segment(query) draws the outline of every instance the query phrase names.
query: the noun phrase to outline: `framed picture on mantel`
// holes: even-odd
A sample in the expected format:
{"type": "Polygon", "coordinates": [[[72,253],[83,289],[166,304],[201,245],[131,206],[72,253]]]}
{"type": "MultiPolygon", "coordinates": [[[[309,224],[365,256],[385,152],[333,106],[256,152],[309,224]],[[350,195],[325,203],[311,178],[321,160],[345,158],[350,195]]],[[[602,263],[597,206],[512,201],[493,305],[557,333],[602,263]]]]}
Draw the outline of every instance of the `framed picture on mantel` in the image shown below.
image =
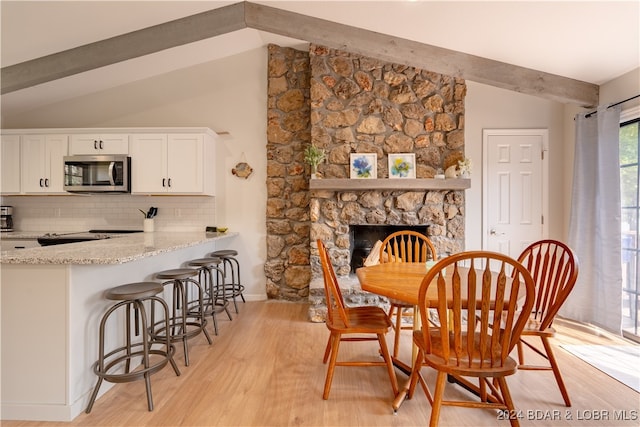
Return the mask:
{"type": "Polygon", "coordinates": [[[416,179],[416,166],[415,153],[399,153],[397,154],[389,154],[388,157],[389,178],[396,179],[416,179]]]}
{"type": "Polygon", "coordinates": [[[355,179],[377,179],[377,153],[350,153],[350,178],[355,179]]]}

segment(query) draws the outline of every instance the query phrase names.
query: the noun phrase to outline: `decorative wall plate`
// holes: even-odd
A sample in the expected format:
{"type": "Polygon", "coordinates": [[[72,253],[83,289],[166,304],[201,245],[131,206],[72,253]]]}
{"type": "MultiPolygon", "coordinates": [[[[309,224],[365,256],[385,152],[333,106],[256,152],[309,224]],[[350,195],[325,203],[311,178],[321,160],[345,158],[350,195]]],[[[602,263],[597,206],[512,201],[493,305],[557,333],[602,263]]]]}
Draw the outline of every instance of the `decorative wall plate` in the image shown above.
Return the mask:
{"type": "Polygon", "coordinates": [[[232,174],[240,178],[242,178],[246,179],[252,174],[253,170],[251,166],[248,163],[244,162],[240,162],[231,170],[232,174]]]}

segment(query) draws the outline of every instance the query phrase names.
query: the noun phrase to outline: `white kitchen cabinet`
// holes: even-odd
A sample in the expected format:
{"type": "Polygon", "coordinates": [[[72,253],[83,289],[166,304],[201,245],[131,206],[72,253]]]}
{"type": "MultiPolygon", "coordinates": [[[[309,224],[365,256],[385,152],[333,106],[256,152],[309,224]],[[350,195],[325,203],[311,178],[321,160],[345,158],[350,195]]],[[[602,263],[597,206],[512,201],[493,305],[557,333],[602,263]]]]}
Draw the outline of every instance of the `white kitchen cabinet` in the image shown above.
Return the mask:
{"type": "Polygon", "coordinates": [[[132,194],[192,194],[213,196],[215,192],[215,168],[214,141],[210,135],[202,133],[171,133],[167,134],[131,134],[130,147],[132,178],[132,194]]]}
{"type": "Polygon", "coordinates": [[[63,157],[68,153],[68,136],[61,134],[53,134],[49,135],[41,134],[34,134],[32,135],[22,135],[21,140],[22,154],[21,165],[22,193],[46,193],[50,194],[55,193],[66,194],[63,189],[64,171],[63,157]]]}
{"type": "Polygon", "coordinates": [[[20,183],[20,135],[2,135],[0,138],[0,161],[1,173],[0,182],[1,188],[0,190],[2,194],[19,194],[21,190],[20,183]]]}
{"type": "Polygon", "coordinates": [[[69,142],[69,155],[124,155],[129,154],[129,134],[106,134],[71,134],[69,142]]]}

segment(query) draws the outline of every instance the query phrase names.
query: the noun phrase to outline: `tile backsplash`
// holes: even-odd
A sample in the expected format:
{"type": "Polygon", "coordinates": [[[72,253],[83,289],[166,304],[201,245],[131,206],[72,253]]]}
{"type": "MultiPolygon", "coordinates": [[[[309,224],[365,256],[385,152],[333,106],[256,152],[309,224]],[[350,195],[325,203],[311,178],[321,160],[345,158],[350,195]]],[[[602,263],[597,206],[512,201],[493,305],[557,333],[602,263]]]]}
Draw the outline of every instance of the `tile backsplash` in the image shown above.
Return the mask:
{"type": "Polygon", "coordinates": [[[0,204],[13,206],[13,216],[14,230],[20,231],[68,232],[85,231],[91,229],[137,229],[142,230],[144,217],[140,210],[146,211],[152,206],[159,208],[155,221],[155,231],[204,231],[205,226],[216,226],[215,197],[191,196],[148,196],[109,194],[103,195],[36,196],[3,196],[0,204]]]}

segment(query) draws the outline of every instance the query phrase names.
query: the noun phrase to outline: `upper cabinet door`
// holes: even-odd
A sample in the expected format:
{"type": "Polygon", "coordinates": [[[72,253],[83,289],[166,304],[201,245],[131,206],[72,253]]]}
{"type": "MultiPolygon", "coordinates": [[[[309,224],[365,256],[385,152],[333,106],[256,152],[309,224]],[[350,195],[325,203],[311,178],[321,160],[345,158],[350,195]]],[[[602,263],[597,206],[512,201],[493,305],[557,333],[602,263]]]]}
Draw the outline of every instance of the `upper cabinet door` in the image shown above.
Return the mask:
{"type": "Polygon", "coordinates": [[[213,140],[209,135],[193,133],[191,134],[137,134],[131,136],[130,149],[132,176],[132,194],[185,194],[214,195],[215,189],[215,163],[213,140]]]}
{"type": "Polygon", "coordinates": [[[20,173],[20,135],[4,135],[0,137],[0,146],[1,188],[1,194],[19,194],[21,190],[20,173]]]}
{"type": "Polygon", "coordinates": [[[204,189],[203,183],[204,176],[203,172],[204,150],[204,136],[200,134],[169,134],[167,148],[168,156],[168,171],[169,185],[168,192],[185,194],[186,193],[202,194],[204,189]]]}
{"type": "Polygon", "coordinates": [[[132,193],[153,194],[162,194],[167,192],[168,187],[167,164],[167,134],[136,134],[131,136],[130,147],[131,165],[132,193]]]}
{"type": "Polygon", "coordinates": [[[46,159],[48,163],[45,168],[48,172],[48,176],[50,181],[46,188],[46,193],[66,193],[64,190],[64,158],[68,153],[68,135],[47,135],[46,141],[47,145],[47,155],[46,159]]]}
{"type": "Polygon", "coordinates": [[[44,192],[46,187],[44,181],[46,173],[45,169],[47,152],[46,147],[45,135],[24,135],[22,138],[22,160],[21,164],[22,180],[22,184],[23,192],[28,193],[37,193],[44,192]]]}
{"type": "Polygon", "coordinates": [[[69,151],[70,155],[115,155],[113,154],[125,155],[129,154],[129,134],[78,134],[70,136],[69,147],[69,151]]]}
{"type": "Polygon", "coordinates": [[[64,171],[64,157],[68,151],[68,135],[23,135],[21,143],[22,147],[22,157],[21,161],[22,179],[22,189],[23,193],[55,193],[66,194],[63,189],[64,171]]]}

